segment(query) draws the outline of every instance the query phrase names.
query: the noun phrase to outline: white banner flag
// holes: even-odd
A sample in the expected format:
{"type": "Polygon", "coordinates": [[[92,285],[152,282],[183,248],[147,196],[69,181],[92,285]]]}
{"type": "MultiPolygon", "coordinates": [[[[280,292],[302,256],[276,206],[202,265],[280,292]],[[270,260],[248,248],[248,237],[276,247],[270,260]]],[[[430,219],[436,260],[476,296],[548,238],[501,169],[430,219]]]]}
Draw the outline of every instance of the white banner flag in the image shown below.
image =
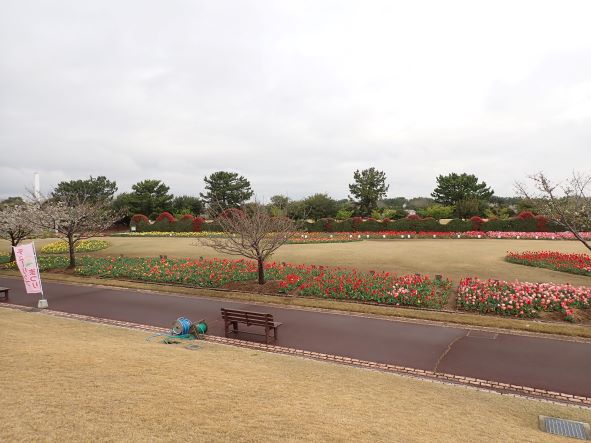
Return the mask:
{"type": "Polygon", "coordinates": [[[17,265],[23,277],[27,293],[43,293],[40,276],[34,245],[33,243],[13,247],[17,265]]]}

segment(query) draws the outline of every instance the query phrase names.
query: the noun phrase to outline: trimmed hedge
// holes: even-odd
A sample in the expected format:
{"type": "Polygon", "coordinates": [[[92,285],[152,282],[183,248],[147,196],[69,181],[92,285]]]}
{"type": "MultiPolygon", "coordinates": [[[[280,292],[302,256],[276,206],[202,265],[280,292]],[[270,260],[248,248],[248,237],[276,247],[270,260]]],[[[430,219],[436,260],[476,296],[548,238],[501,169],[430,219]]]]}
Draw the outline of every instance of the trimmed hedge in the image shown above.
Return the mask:
{"type": "MultiPolygon", "coordinates": [[[[446,225],[442,225],[433,219],[411,219],[407,218],[395,220],[380,221],[373,219],[364,220],[359,218],[354,218],[342,221],[330,219],[321,219],[314,222],[307,222],[303,229],[308,232],[368,232],[391,231],[445,231],[446,225]]],[[[470,230],[470,223],[465,230],[470,230]]]]}
{"type": "MultiPolygon", "coordinates": [[[[485,221],[479,217],[473,217],[469,220],[454,219],[445,225],[432,218],[421,218],[415,214],[405,218],[393,220],[387,219],[380,221],[372,218],[364,219],[359,216],[344,220],[336,220],[332,218],[323,218],[313,222],[305,222],[303,230],[309,232],[370,232],[393,231],[436,232],[498,231],[513,232],[559,232],[565,230],[541,216],[535,216],[530,212],[523,212],[517,216],[505,220],[493,219],[485,221]]],[[[138,232],[160,231],[165,232],[218,232],[223,229],[216,223],[206,221],[202,218],[185,215],[178,220],[168,214],[162,213],[154,224],[150,224],[146,217],[139,214],[133,216],[132,221],[139,220],[135,225],[138,232]]]]}
{"type": "Polygon", "coordinates": [[[150,224],[151,223],[140,222],[136,227],[136,232],[151,232],[155,231],[162,232],[199,232],[204,231],[213,232],[217,232],[221,231],[221,227],[215,223],[201,222],[202,218],[199,222],[186,218],[185,219],[177,220],[170,222],[166,219],[150,224]]]}
{"type": "Polygon", "coordinates": [[[455,218],[445,225],[442,225],[444,231],[449,232],[466,232],[471,230],[472,225],[471,221],[459,219],[455,218]]]}
{"type": "Polygon", "coordinates": [[[155,223],[150,223],[147,217],[141,214],[137,214],[132,217],[132,223],[136,228],[136,232],[190,232],[211,231],[220,231],[221,229],[216,223],[208,223],[202,218],[187,214],[177,219],[168,212],[162,212],[156,219],[155,223]]]}
{"type": "Polygon", "coordinates": [[[135,225],[137,225],[141,222],[148,223],[149,221],[148,217],[142,214],[136,214],[131,217],[131,223],[135,225]]]}
{"type": "Polygon", "coordinates": [[[488,231],[521,232],[559,232],[565,230],[541,216],[530,216],[526,215],[503,220],[493,219],[485,221],[479,217],[473,217],[469,220],[455,219],[444,225],[432,218],[421,218],[414,215],[402,219],[392,220],[387,219],[382,221],[371,219],[352,218],[347,220],[321,219],[314,222],[305,223],[304,230],[310,232],[374,232],[387,231],[444,232],[488,231]]]}
{"type": "Polygon", "coordinates": [[[162,212],[156,219],[155,221],[158,222],[162,222],[160,221],[166,220],[171,223],[174,223],[176,220],[174,216],[168,212],[162,212]]]}

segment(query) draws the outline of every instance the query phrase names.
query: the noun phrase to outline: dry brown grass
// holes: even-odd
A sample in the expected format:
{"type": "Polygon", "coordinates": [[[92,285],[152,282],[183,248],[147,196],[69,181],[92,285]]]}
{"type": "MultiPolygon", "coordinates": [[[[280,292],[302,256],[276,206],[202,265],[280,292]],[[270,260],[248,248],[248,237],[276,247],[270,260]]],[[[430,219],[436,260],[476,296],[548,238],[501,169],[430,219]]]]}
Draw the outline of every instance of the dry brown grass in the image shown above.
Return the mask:
{"type": "Polygon", "coordinates": [[[410,379],[371,371],[201,342],[199,351],[191,351],[177,346],[146,342],[146,333],[37,314],[0,309],[0,411],[0,440],[7,441],[124,441],[154,440],[167,441],[261,441],[265,435],[272,441],[306,440],[311,441],[510,441],[533,442],[562,440],[540,432],[536,427],[539,414],[591,422],[591,411],[410,379]]]}

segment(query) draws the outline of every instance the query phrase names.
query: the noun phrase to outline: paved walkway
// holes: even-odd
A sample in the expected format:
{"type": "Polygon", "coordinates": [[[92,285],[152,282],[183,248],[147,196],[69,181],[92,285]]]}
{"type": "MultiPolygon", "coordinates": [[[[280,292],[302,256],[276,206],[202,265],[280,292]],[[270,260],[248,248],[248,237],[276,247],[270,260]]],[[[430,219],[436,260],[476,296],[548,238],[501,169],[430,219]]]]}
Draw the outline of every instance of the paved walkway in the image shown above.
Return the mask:
{"type": "MultiPolygon", "coordinates": [[[[269,312],[283,324],[279,330],[278,345],[305,350],[426,370],[483,379],[582,396],[591,397],[591,382],[589,376],[591,364],[591,344],[556,339],[487,332],[460,327],[452,327],[285,308],[205,298],[161,294],[152,292],[46,282],[44,286],[50,309],[60,311],[169,328],[176,318],[184,316],[194,321],[205,319],[209,327],[209,334],[223,336],[224,332],[220,312],[221,307],[269,312]]],[[[11,287],[10,303],[26,306],[37,306],[38,295],[26,295],[21,279],[0,277],[0,286],[11,287]]],[[[259,341],[262,337],[251,334],[241,333],[233,337],[259,341]]],[[[261,332],[261,328],[253,328],[252,332],[261,332]]]]}

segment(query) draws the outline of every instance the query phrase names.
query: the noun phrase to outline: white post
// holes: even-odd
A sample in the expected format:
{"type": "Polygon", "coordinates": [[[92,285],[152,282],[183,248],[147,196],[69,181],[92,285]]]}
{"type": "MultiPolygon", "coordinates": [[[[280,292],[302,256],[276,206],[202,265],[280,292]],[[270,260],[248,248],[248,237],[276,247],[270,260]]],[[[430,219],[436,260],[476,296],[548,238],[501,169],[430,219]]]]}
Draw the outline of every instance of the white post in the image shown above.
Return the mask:
{"type": "Polygon", "coordinates": [[[40,193],[40,180],[39,173],[34,173],[34,195],[36,199],[39,199],[41,194],[40,193]]]}

